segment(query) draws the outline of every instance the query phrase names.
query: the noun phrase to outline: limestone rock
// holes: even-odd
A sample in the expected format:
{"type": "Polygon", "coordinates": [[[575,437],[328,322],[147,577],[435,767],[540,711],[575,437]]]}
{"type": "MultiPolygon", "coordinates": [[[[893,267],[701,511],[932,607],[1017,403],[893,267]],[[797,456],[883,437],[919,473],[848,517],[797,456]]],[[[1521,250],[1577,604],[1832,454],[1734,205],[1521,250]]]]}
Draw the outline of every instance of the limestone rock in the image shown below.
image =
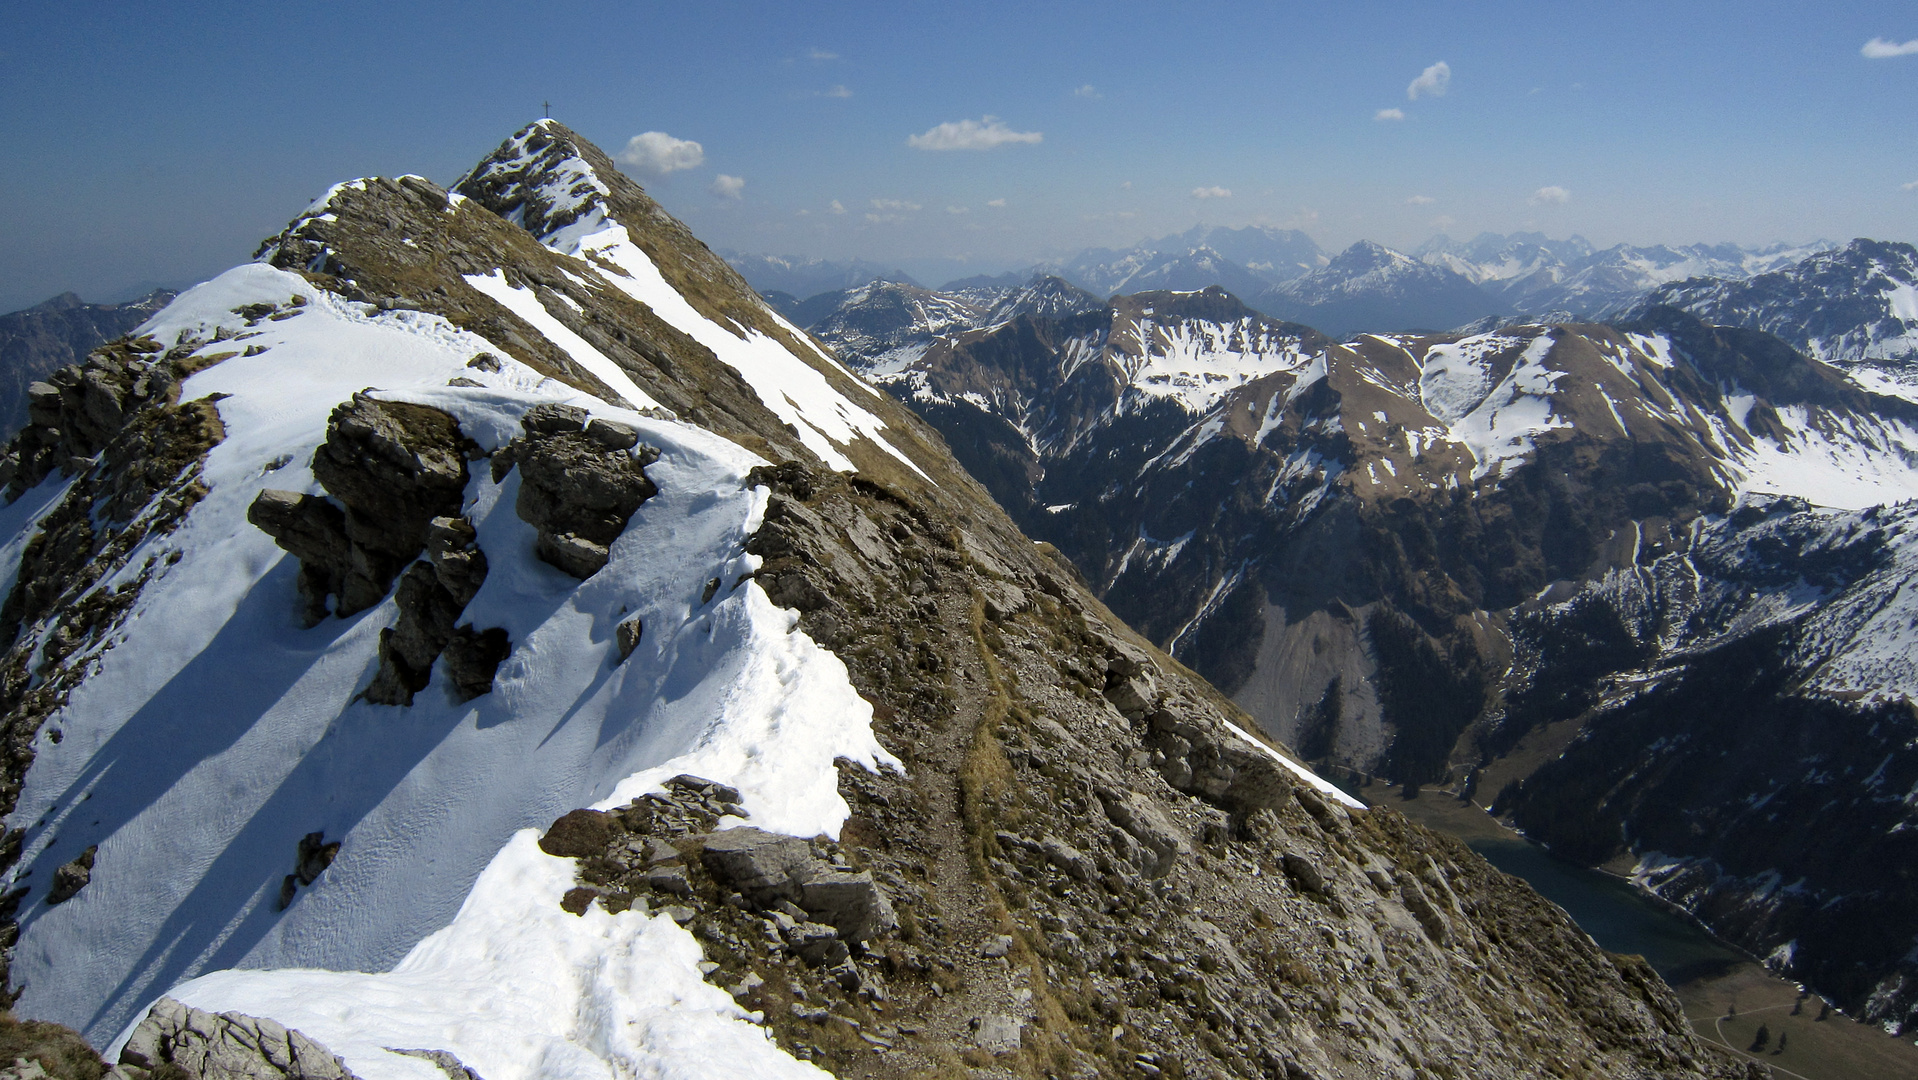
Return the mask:
{"type": "Polygon", "coordinates": [[[435,1065],[451,1080],[482,1080],[479,1074],[462,1062],[452,1053],[442,1050],[408,1049],[387,1048],[389,1052],[427,1060],[435,1065]]]}
{"type": "Polygon", "coordinates": [[[1150,800],[1135,792],[1121,792],[1101,788],[1097,793],[1109,819],[1137,844],[1136,862],[1148,877],[1163,877],[1170,872],[1179,854],[1191,849],[1183,834],[1150,800]]]}
{"type": "Polygon", "coordinates": [[[271,1020],[237,1013],[211,1013],[190,1007],[172,998],[162,998],[136,1027],[120,1054],[114,1080],[143,1080],[173,1066],[195,1080],[358,1080],[338,1057],[307,1036],[271,1020]]]}

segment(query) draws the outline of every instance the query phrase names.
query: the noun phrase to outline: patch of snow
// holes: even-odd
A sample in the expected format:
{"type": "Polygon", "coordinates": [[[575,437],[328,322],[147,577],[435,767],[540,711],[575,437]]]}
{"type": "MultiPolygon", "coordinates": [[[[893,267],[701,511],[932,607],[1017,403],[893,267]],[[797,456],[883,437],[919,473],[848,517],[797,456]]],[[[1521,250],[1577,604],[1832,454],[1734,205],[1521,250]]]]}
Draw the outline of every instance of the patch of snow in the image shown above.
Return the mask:
{"type": "Polygon", "coordinates": [[[583,367],[623,397],[635,408],[659,408],[658,402],[640,388],[620,366],[563,324],[545,308],[532,290],[512,285],[500,270],[484,274],[462,275],[466,282],[529,324],[583,367]]]}

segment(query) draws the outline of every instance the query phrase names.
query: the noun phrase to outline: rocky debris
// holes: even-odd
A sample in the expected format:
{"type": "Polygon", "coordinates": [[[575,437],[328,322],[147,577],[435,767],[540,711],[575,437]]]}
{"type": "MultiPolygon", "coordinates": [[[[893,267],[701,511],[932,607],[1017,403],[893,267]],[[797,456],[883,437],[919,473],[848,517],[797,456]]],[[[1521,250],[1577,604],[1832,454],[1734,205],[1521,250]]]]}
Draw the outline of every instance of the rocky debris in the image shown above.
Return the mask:
{"type": "Polygon", "coordinates": [[[303,1034],[267,1019],[236,1013],[208,1013],[170,998],[161,998],[134,1029],[121,1052],[111,1080],[165,1080],[182,1075],[196,1080],[358,1080],[337,1056],[303,1034]]]}
{"type": "Polygon", "coordinates": [[[387,1048],[388,1052],[427,1060],[437,1066],[451,1080],[484,1080],[478,1073],[466,1065],[456,1056],[443,1050],[405,1049],[387,1048]]]}
{"type": "Polygon", "coordinates": [[[327,437],[312,459],[314,476],[338,505],[320,497],[273,490],[264,490],[249,509],[249,520],[301,560],[300,587],[307,625],[316,625],[327,613],[327,596],[336,597],[332,613],[346,618],[383,600],[400,570],[419,556],[428,543],[430,523],[437,517],[456,517],[461,510],[467,478],[466,455],[471,448],[451,414],[425,406],[378,400],[363,392],[336,409],[329,420],[327,437]]]}
{"type": "Polygon", "coordinates": [[[520,517],[538,530],[537,552],[543,560],[580,579],[590,577],[606,564],[611,546],[635,510],[658,490],[642,469],[658,459],[657,449],[638,446],[638,431],[626,425],[589,417],[581,408],[549,402],[534,407],[521,419],[524,433],[494,455],[492,469],[496,482],[517,464],[522,481],[515,506],[520,517]]]}
{"type": "Polygon", "coordinates": [[[298,845],[295,872],[284,877],[279,897],[279,909],[284,910],[290,905],[299,886],[311,886],[335,859],[342,845],[339,841],[325,842],[323,831],[304,835],[298,845]]]}
{"type": "Polygon", "coordinates": [[[98,846],[93,844],[73,859],[57,868],[46,899],[48,904],[55,905],[63,903],[77,895],[90,881],[98,846]]]}

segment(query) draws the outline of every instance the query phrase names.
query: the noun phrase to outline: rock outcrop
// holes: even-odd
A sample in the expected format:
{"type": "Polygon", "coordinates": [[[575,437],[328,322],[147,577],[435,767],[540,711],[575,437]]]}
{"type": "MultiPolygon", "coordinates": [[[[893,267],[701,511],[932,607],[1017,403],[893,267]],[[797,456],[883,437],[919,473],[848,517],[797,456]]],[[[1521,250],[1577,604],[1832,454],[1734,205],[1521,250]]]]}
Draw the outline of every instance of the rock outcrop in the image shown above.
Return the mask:
{"type": "Polygon", "coordinates": [[[337,1056],[299,1031],[287,1028],[271,1020],[234,1013],[211,1013],[162,997],[135,1028],[121,1052],[118,1066],[109,1074],[112,1080],[174,1080],[183,1076],[192,1080],[358,1080],[337,1056]]]}
{"type": "Polygon", "coordinates": [[[316,625],[328,612],[327,597],[334,597],[333,614],[346,618],[383,600],[399,572],[425,549],[432,519],[460,514],[467,480],[466,454],[469,446],[453,417],[437,409],[408,403],[383,401],[362,393],[333,411],[326,438],[312,460],[313,474],[333,500],[270,489],[262,492],[249,512],[249,520],[302,560],[300,587],[308,625],[316,625]]]}
{"type": "Polygon", "coordinates": [[[515,507],[520,517],[538,530],[537,551],[542,559],[576,578],[587,579],[606,565],[610,545],[640,505],[658,491],[642,470],[659,456],[656,449],[638,446],[638,433],[626,425],[603,419],[590,419],[583,409],[557,404],[534,406],[522,419],[523,434],[494,455],[492,468],[496,481],[517,465],[521,481],[515,507]]]}
{"type": "Polygon", "coordinates": [[[380,400],[363,393],[336,409],[312,467],[327,496],[264,489],[249,508],[248,519],[301,561],[299,584],[307,626],[326,618],[330,596],[334,614],[346,618],[383,600],[398,576],[396,624],[380,633],[380,668],[363,695],[377,704],[406,705],[429,683],[434,662],[444,657],[455,695],[465,701],[490,691],[497,667],[511,651],[505,630],[459,624],[460,615],[484,582],[489,568],[472,523],[460,515],[468,476],[466,458],[476,450],[450,414],[421,405],[380,400]]]}

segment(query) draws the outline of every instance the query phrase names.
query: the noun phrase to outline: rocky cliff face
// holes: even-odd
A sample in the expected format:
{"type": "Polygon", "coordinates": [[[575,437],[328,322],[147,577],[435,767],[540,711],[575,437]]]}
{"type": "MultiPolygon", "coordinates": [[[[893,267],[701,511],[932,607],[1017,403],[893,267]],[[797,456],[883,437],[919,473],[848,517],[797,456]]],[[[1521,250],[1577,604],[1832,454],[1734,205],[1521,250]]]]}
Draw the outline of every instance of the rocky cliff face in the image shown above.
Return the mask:
{"type": "MultiPolygon", "coordinates": [[[[450,193],[416,177],[340,185],[243,266],[198,289],[37,396],[36,423],[8,449],[19,569],[10,597],[7,940],[19,1010],[80,1026],[101,1047],[139,1020],[118,1061],[124,1075],[511,1076],[556,1066],[694,1075],[914,1074],[969,1066],[1013,1075],[1736,1076],[1690,1034],[1669,992],[1639,960],[1603,954],[1556,909],[1458,846],[1346,797],[1254,733],[1252,718],[1113,617],[1055,552],[1024,537],[912,412],[868,388],[762,304],[733,273],[573,132],[546,120],[515,135],[450,193]]],[[[1150,299],[1105,316],[1087,390],[1128,408],[1250,382],[1199,363],[1228,337],[1298,366],[1300,333],[1204,295],[1150,299]]],[[[1036,333],[1030,314],[1000,332],[1036,333]]]]}

